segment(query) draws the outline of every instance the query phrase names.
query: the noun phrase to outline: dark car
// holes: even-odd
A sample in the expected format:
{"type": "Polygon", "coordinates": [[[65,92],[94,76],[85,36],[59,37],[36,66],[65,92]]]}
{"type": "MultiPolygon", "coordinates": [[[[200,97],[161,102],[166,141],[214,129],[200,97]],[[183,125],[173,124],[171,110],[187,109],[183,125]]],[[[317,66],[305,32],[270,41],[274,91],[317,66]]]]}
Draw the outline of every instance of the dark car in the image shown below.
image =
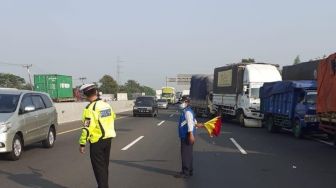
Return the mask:
{"type": "Polygon", "coordinates": [[[156,117],[158,114],[158,108],[155,97],[149,96],[142,96],[136,98],[135,104],[133,108],[133,115],[134,117],[140,115],[149,115],[153,117],[156,117]]]}

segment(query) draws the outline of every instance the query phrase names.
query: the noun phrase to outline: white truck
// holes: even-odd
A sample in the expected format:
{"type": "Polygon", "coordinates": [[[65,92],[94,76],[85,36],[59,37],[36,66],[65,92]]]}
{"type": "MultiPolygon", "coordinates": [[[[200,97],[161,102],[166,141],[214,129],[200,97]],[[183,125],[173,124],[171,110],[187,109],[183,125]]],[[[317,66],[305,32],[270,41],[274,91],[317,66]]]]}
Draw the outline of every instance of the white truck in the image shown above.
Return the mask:
{"type": "Polygon", "coordinates": [[[237,64],[233,64],[217,68],[214,71],[214,76],[213,101],[214,109],[217,113],[225,118],[236,118],[239,122],[241,126],[252,127],[261,127],[262,114],[260,112],[260,106],[259,89],[267,82],[281,81],[282,79],[277,65],[258,63],[239,63],[237,64]]]}

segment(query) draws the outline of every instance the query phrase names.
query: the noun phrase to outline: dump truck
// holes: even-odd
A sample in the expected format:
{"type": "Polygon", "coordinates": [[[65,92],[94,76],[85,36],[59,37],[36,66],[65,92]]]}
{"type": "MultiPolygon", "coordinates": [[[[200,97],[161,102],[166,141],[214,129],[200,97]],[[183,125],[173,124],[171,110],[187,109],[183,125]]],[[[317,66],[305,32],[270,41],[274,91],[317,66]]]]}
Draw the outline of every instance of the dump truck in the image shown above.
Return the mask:
{"type": "Polygon", "coordinates": [[[202,116],[209,117],[213,116],[215,113],[213,109],[213,105],[212,101],[213,97],[213,75],[193,75],[191,78],[190,87],[190,91],[189,95],[191,100],[190,104],[194,111],[197,116],[200,117],[202,116]]]}
{"type": "Polygon", "coordinates": [[[334,144],[336,148],[336,88],[336,53],[326,58],[321,60],[318,67],[317,82],[318,82],[317,107],[317,111],[320,122],[320,129],[327,134],[330,139],[334,140],[334,144]]]}
{"type": "Polygon", "coordinates": [[[313,80],[302,80],[300,81],[281,81],[269,83],[265,83],[260,90],[261,108],[261,112],[263,115],[264,124],[265,124],[269,132],[276,132],[282,128],[290,130],[294,133],[295,137],[300,138],[305,134],[318,131],[319,125],[316,113],[317,82],[313,80]]]}
{"type": "Polygon", "coordinates": [[[239,122],[241,126],[246,126],[261,127],[262,125],[261,121],[263,118],[260,112],[260,108],[259,89],[264,83],[269,82],[279,81],[282,79],[277,65],[261,63],[240,63],[236,64],[233,64],[217,68],[215,68],[214,73],[213,98],[214,110],[225,119],[228,118],[236,118],[239,122]]]}

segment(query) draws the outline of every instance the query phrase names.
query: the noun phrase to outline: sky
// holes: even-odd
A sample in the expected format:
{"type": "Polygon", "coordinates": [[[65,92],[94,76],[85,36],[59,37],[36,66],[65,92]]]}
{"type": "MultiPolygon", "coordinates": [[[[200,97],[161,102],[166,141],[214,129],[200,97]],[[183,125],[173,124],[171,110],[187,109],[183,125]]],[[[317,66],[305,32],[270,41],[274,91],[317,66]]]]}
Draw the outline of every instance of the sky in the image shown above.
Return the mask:
{"type": "Polygon", "coordinates": [[[178,74],[213,74],[214,68],[238,62],[243,58],[254,58],[258,61],[283,65],[292,64],[295,57],[300,54],[301,61],[306,61],[327,55],[335,52],[336,36],[335,11],[336,1],[332,0],[230,0],[109,0],[59,0],[55,1],[37,0],[0,0],[0,6],[0,72],[16,74],[27,79],[27,73],[23,67],[5,65],[1,62],[17,64],[34,64],[31,70],[32,74],[60,74],[73,76],[75,84],[79,84],[78,77],[87,77],[86,82],[98,81],[103,75],[108,74],[116,78],[117,66],[117,57],[120,56],[120,83],[132,79],[156,89],[165,86],[165,77],[174,77],[178,74]]]}

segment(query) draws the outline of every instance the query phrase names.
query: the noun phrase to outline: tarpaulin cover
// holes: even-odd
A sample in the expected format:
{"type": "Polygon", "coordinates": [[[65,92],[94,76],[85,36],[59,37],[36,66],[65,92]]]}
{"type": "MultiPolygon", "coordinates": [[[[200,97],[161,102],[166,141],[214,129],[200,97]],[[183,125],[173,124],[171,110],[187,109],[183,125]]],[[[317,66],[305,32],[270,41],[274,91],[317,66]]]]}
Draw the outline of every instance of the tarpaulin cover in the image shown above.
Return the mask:
{"type": "Polygon", "coordinates": [[[312,80],[302,80],[300,81],[281,81],[268,83],[264,83],[263,87],[260,90],[260,98],[263,98],[268,97],[275,94],[290,92],[300,88],[307,89],[316,89],[317,85],[316,81],[312,80]]]}
{"type": "Polygon", "coordinates": [[[191,100],[206,100],[207,95],[213,90],[213,76],[211,75],[193,75],[191,79],[190,92],[190,96],[191,100]]]}
{"type": "Polygon", "coordinates": [[[296,65],[286,66],[283,67],[282,74],[282,80],[317,80],[317,70],[319,62],[320,61],[309,61],[311,62],[306,62],[300,63],[296,65]]]}
{"type": "Polygon", "coordinates": [[[215,94],[237,94],[242,92],[243,90],[243,83],[244,71],[244,67],[248,64],[239,63],[241,64],[234,64],[221,67],[215,68],[214,73],[214,83],[213,90],[215,94]],[[231,75],[227,75],[232,78],[230,78],[231,82],[229,85],[225,86],[219,86],[219,82],[218,84],[219,78],[219,73],[225,71],[229,71],[227,70],[232,70],[231,75]]]}
{"type": "Polygon", "coordinates": [[[321,61],[318,68],[318,87],[317,106],[317,112],[319,113],[336,112],[336,53],[334,53],[327,58],[322,60],[321,61]]]}

